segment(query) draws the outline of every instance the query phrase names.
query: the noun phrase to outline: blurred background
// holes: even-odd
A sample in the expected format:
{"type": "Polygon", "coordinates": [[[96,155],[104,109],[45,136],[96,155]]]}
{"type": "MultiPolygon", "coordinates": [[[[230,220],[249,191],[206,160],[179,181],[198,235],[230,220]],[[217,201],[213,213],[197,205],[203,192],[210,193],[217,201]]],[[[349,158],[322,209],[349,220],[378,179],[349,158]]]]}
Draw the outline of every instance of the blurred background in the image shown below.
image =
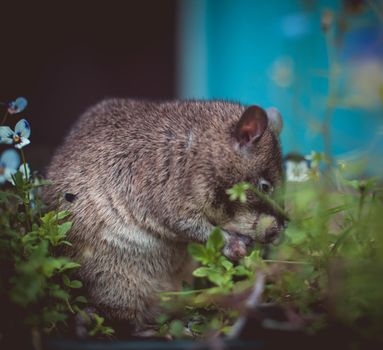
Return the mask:
{"type": "MultiPolygon", "coordinates": [[[[27,110],[21,115],[29,120],[32,128],[31,145],[24,149],[34,168],[43,169],[55,148],[60,143],[72,124],[87,107],[106,97],[130,97],[160,100],[193,98],[234,100],[246,104],[278,107],[284,116],[285,125],[282,136],[284,153],[298,152],[304,155],[314,150],[330,152],[340,159],[370,158],[368,172],[381,174],[381,161],[383,152],[383,3],[378,0],[258,0],[166,0],[158,1],[131,1],[43,3],[37,2],[23,4],[12,2],[2,4],[3,17],[0,23],[0,36],[3,47],[0,69],[0,100],[6,102],[23,95],[30,101],[27,110]]],[[[13,127],[20,116],[8,117],[7,124],[13,127]]]]}

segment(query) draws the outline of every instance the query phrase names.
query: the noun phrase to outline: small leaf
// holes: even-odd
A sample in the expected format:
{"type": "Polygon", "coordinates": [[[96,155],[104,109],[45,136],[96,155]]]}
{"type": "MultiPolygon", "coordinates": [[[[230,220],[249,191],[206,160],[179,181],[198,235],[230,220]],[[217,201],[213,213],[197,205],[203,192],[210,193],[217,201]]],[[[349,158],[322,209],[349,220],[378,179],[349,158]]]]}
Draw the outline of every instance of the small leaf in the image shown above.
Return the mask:
{"type": "Polygon", "coordinates": [[[205,267],[201,267],[197,268],[197,269],[193,271],[193,276],[198,277],[205,277],[207,276],[209,272],[209,268],[205,267]]]}
{"type": "Polygon", "coordinates": [[[74,289],[82,288],[83,284],[81,281],[77,280],[72,280],[70,283],[70,288],[76,288],[74,289]]]}
{"type": "Polygon", "coordinates": [[[239,265],[235,267],[235,275],[240,276],[247,276],[251,273],[244,267],[246,266],[240,265],[239,265]]]}
{"type": "Polygon", "coordinates": [[[88,300],[83,296],[77,296],[74,300],[75,304],[76,302],[79,303],[86,303],[84,304],[88,303],[88,300]]]}
{"type": "Polygon", "coordinates": [[[56,298],[63,300],[68,300],[70,295],[68,292],[62,289],[57,289],[59,290],[55,290],[51,291],[50,295],[56,298]]]}
{"type": "Polygon", "coordinates": [[[298,245],[302,243],[308,239],[306,232],[302,230],[297,228],[292,228],[294,227],[290,226],[286,229],[285,233],[286,237],[288,237],[293,245],[298,245]]]}
{"type": "Polygon", "coordinates": [[[228,275],[224,275],[219,271],[211,269],[209,269],[207,276],[208,279],[213,283],[220,287],[222,287],[230,282],[231,278],[232,277],[228,275]]]}
{"type": "Polygon", "coordinates": [[[65,273],[63,276],[62,274],[62,280],[64,284],[65,285],[69,287],[70,287],[70,284],[71,282],[69,278],[65,273]]]}
{"type": "Polygon", "coordinates": [[[229,260],[225,259],[221,262],[224,267],[227,271],[230,271],[233,267],[233,262],[232,264],[229,260]]]}
{"type": "Polygon", "coordinates": [[[207,242],[206,247],[209,251],[218,252],[219,252],[224,245],[224,238],[221,229],[218,227],[217,227],[213,229],[213,230],[210,234],[209,238],[207,242]]]}
{"type": "Polygon", "coordinates": [[[61,271],[65,271],[65,270],[77,268],[81,267],[81,265],[77,263],[70,261],[69,261],[65,263],[64,264],[61,268],[61,271]]]}
{"type": "Polygon", "coordinates": [[[196,260],[201,262],[204,264],[206,264],[209,260],[206,248],[202,245],[197,243],[190,243],[188,246],[188,251],[191,256],[196,260]]]}
{"type": "Polygon", "coordinates": [[[4,203],[8,203],[12,198],[17,200],[21,202],[22,200],[22,198],[15,194],[11,192],[8,192],[0,191],[0,204],[4,203]]]}
{"type": "Polygon", "coordinates": [[[179,320],[173,320],[170,324],[169,329],[169,333],[173,336],[177,338],[183,335],[184,331],[185,328],[183,323],[179,320]]]}
{"type": "Polygon", "coordinates": [[[58,232],[60,236],[65,236],[70,229],[71,229],[72,223],[70,222],[66,222],[60,225],[58,225],[58,232]]]}
{"type": "Polygon", "coordinates": [[[70,215],[70,212],[68,211],[61,211],[57,213],[57,220],[61,220],[65,218],[70,215]]]}
{"type": "Polygon", "coordinates": [[[242,203],[245,203],[247,199],[246,195],[246,191],[250,189],[250,184],[245,182],[241,182],[241,183],[236,184],[231,188],[226,191],[226,192],[229,196],[229,198],[231,201],[238,200],[242,203]]]}

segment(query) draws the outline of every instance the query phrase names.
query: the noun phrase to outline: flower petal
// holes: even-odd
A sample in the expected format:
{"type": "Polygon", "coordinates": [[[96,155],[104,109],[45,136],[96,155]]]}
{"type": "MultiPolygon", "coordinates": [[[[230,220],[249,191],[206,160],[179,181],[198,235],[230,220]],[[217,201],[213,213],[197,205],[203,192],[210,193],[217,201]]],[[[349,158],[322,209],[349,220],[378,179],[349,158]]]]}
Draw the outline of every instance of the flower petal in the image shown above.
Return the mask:
{"type": "Polygon", "coordinates": [[[19,168],[19,170],[22,174],[24,179],[29,179],[30,177],[30,168],[28,163],[26,163],[24,168],[24,164],[21,164],[19,168]],[[26,168],[27,174],[26,176],[25,172],[25,168],[26,168]]]}
{"type": "Polygon", "coordinates": [[[8,113],[13,114],[19,113],[23,111],[26,107],[28,103],[26,99],[23,97],[18,97],[17,99],[13,101],[8,104],[8,113]]]}
{"type": "Polygon", "coordinates": [[[0,144],[11,144],[13,143],[13,139],[9,138],[0,138],[0,144]]]}
{"type": "Polygon", "coordinates": [[[15,133],[19,135],[24,138],[29,138],[29,137],[31,133],[30,126],[27,120],[26,119],[22,119],[16,124],[15,129],[15,133]]]}
{"type": "Polygon", "coordinates": [[[20,157],[18,153],[18,152],[13,149],[8,149],[2,153],[0,160],[0,162],[4,168],[14,169],[15,170],[19,167],[20,163],[20,157]]]}
{"type": "Polygon", "coordinates": [[[17,170],[18,169],[12,169],[6,168],[4,172],[5,181],[6,180],[10,182],[14,185],[14,181],[13,180],[12,175],[16,174],[17,170]]]}
{"type": "Polygon", "coordinates": [[[13,139],[14,131],[13,133],[12,129],[7,126],[0,126],[0,141],[1,143],[5,143],[1,141],[1,140],[5,138],[13,139]]]}
{"type": "Polygon", "coordinates": [[[24,137],[21,137],[21,141],[13,146],[15,146],[15,148],[20,149],[21,149],[25,146],[29,144],[30,144],[30,140],[24,137]]]}
{"type": "Polygon", "coordinates": [[[4,184],[6,181],[7,180],[5,176],[4,175],[0,175],[0,185],[4,184]]]}

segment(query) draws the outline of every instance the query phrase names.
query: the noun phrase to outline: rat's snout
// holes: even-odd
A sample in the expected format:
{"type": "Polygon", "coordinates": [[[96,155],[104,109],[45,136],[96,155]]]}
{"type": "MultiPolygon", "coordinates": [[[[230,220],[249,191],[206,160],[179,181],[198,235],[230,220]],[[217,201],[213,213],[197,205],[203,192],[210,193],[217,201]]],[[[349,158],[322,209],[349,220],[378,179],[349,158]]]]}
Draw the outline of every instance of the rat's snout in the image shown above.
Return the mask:
{"type": "Polygon", "coordinates": [[[222,227],[228,232],[233,232],[239,234],[243,237],[247,237],[256,242],[264,244],[275,242],[278,238],[284,229],[284,223],[279,219],[273,215],[262,213],[243,212],[238,214],[222,227]]]}
{"type": "Polygon", "coordinates": [[[261,243],[266,243],[264,244],[275,242],[279,237],[282,231],[284,230],[285,224],[279,220],[274,216],[266,214],[260,214],[255,222],[253,227],[255,232],[255,240],[261,243]]]}
{"type": "Polygon", "coordinates": [[[270,243],[272,242],[279,236],[280,230],[279,230],[275,228],[270,228],[272,229],[267,229],[264,234],[265,243],[270,243]]]}

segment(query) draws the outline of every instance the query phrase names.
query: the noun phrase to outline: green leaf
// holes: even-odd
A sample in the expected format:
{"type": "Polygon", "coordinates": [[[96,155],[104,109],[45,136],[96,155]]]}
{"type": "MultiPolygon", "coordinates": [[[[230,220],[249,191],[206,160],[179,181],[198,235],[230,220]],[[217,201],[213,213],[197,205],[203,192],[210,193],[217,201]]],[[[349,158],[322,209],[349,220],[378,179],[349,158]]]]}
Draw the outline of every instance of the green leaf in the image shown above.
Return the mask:
{"type": "Polygon", "coordinates": [[[209,262],[209,257],[206,249],[203,245],[196,243],[190,243],[188,246],[188,251],[191,256],[196,260],[201,262],[201,263],[205,264],[209,262]]]}
{"type": "Polygon", "coordinates": [[[22,202],[22,198],[19,196],[11,192],[0,191],[0,204],[5,204],[9,202],[12,198],[18,200],[20,202],[22,202]]]}
{"type": "Polygon", "coordinates": [[[207,277],[210,281],[218,286],[222,287],[227,285],[229,284],[231,280],[231,276],[229,275],[222,274],[221,272],[213,269],[209,269],[208,274],[207,272],[207,277]]]}
{"type": "Polygon", "coordinates": [[[61,220],[65,218],[70,215],[70,212],[68,211],[61,211],[57,213],[57,220],[61,220]]]}
{"type": "Polygon", "coordinates": [[[63,262],[61,259],[49,258],[47,259],[46,259],[42,266],[42,271],[43,271],[45,276],[50,277],[53,275],[56,270],[60,269],[63,263],[63,262]]]}
{"type": "Polygon", "coordinates": [[[264,264],[259,250],[256,249],[252,251],[250,255],[245,257],[243,260],[243,265],[248,269],[252,271],[254,271],[256,267],[262,266],[264,264]]]}
{"type": "Polygon", "coordinates": [[[249,270],[246,269],[245,266],[241,265],[239,265],[235,267],[235,275],[240,276],[248,276],[250,274],[249,270]]]}
{"type": "Polygon", "coordinates": [[[46,309],[43,313],[43,319],[46,324],[54,324],[58,322],[61,322],[66,320],[68,316],[66,313],[60,312],[56,310],[52,310],[46,309]]]}
{"type": "Polygon", "coordinates": [[[73,289],[81,288],[83,285],[81,281],[77,280],[70,280],[68,276],[64,274],[63,276],[62,274],[62,278],[64,285],[65,285],[70,288],[75,288],[73,289]]]}
{"type": "Polygon", "coordinates": [[[227,259],[223,259],[221,262],[221,263],[227,271],[230,271],[233,267],[233,263],[232,263],[228,260],[227,259]]]}
{"type": "Polygon", "coordinates": [[[70,284],[70,287],[72,288],[79,289],[77,288],[82,288],[83,284],[81,281],[77,280],[72,280],[70,284]]]}
{"type": "Polygon", "coordinates": [[[206,277],[208,274],[210,269],[206,267],[201,267],[197,268],[197,269],[193,271],[193,276],[198,277],[206,277]]]}
{"type": "Polygon", "coordinates": [[[231,188],[226,191],[226,192],[229,196],[229,198],[231,201],[238,200],[242,203],[245,203],[247,199],[246,195],[246,191],[250,189],[250,184],[245,182],[243,182],[241,183],[236,184],[231,188]]]}
{"type": "Polygon", "coordinates": [[[157,323],[162,325],[163,324],[167,321],[169,320],[169,315],[168,315],[164,313],[160,314],[160,315],[156,317],[156,321],[157,323]]]}
{"type": "Polygon", "coordinates": [[[288,237],[293,245],[298,245],[302,243],[308,239],[306,232],[300,229],[290,226],[286,229],[285,233],[286,237],[288,237]]]}
{"type": "Polygon", "coordinates": [[[50,293],[50,295],[56,298],[63,300],[68,300],[70,296],[70,294],[66,291],[62,289],[58,289],[56,290],[52,290],[50,293]]]}
{"type": "Polygon", "coordinates": [[[60,271],[63,271],[71,269],[75,269],[81,267],[81,265],[75,262],[71,261],[68,261],[64,263],[61,268],[60,271]]]}
{"type": "Polygon", "coordinates": [[[221,230],[219,227],[215,227],[211,233],[210,232],[209,238],[207,242],[206,247],[208,250],[209,251],[216,252],[220,252],[220,251],[224,245],[224,238],[221,230]]]}
{"type": "Polygon", "coordinates": [[[58,225],[58,234],[61,236],[65,236],[70,229],[71,229],[72,223],[70,222],[66,222],[60,225],[58,225]]]}
{"type": "Polygon", "coordinates": [[[174,320],[170,323],[169,328],[169,333],[173,336],[177,338],[183,335],[184,331],[185,328],[183,323],[179,320],[174,320]]]}
{"type": "Polygon", "coordinates": [[[82,296],[77,296],[74,300],[75,303],[84,303],[84,304],[88,303],[88,299],[87,301],[86,297],[82,296]]]}

